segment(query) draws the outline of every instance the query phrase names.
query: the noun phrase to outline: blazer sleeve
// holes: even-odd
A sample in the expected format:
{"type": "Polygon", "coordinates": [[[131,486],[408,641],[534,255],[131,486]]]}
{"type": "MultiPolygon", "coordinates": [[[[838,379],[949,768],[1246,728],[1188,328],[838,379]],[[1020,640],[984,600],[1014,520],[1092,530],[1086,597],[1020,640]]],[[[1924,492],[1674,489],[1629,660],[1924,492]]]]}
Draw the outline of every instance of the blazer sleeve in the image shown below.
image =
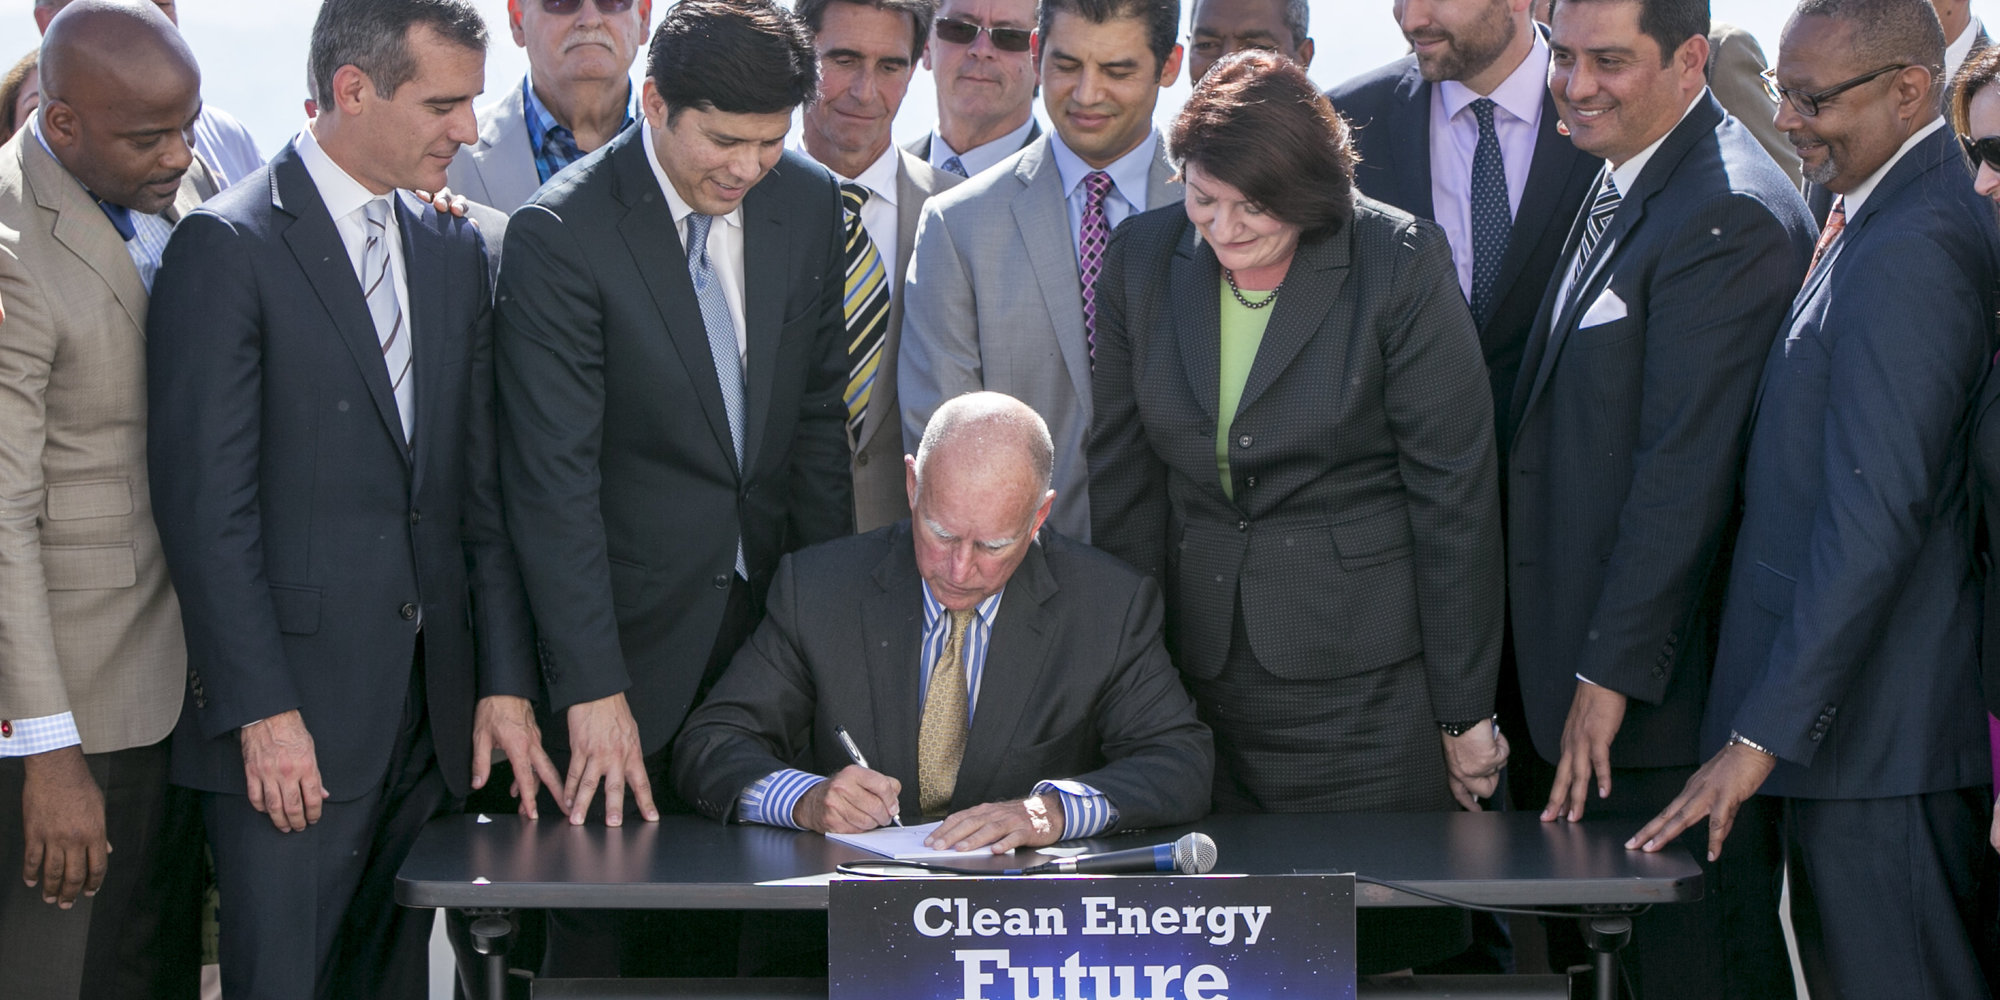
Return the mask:
{"type": "Polygon", "coordinates": [[[616,623],[600,494],[599,465],[605,406],[603,316],[598,287],[576,234],[547,209],[531,204],[515,214],[508,228],[495,306],[494,344],[499,430],[498,464],[505,519],[539,635],[539,649],[552,712],[621,692],[631,686],[616,623]]]}
{"type": "Polygon", "coordinates": [[[1067,777],[1101,791],[1118,810],[1118,831],[1190,822],[1209,813],[1214,754],[1211,730],[1198,720],[1194,706],[1166,651],[1162,639],[1163,604],[1157,583],[1145,577],[1133,592],[1122,616],[1114,668],[1102,691],[1094,716],[1105,764],[1094,771],[1067,777]]]}
{"type": "Polygon", "coordinates": [[[263,398],[262,333],[265,323],[252,256],[263,248],[218,216],[198,211],[182,219],[168,242],[150,299],[147,341],[149,416],[148,454],[155,519],[180,605],[190,663],[203,677],[207,703],[194,709],[203,735],[211,739],[248,724],[301,706],[302,699],[292,680],[264,567],[259,479],[263,398]]]}
{"type": "Polygon", "coordinates": [[[706,816],[725,821],[733,818],[741,793],[761,778],[793,765],[811,750],[812,725],[818,700],[817,687],[798,640],[799,591],[791,555],[781,560],[768,596],[767,615],[736,655],[701,705],[690,714],[672,750],[672,779],[677,792],[706,816]]]}
{"type": "Polygon", "coordinates": [[[1138,405],[1137,389],[1150,330],[1130,328],[1146,314],[1142,303],[1155,296],[1164,297],[1168,291],[1146,279],[1158,270],[1150,258],[1163,244],[1135,237],[1131,219],[1113,233],[1099,276],[1093,373],[1093,420],[1087,447],[1093,543],[1156,580],[1164,581],[1168,515],[1167,468],[1148,443],[1138,405]]]}
{"type": "Polygon", "coordinates": [[[6,317],[0,325],[0,718],[15,719],[60,715],[71,711],[57,656],[46,582],[40,551],[40,522],[46,495],[43,460],[47,437],[46,390],[59,348],[52,306],[30,269],[30,262],[17,257],[13,248],[0,248],[0,299],[5,299],[6,317]]]}
{"type": "Polygon", "coordinates": [[[837,185],[828,184],[829,197],[819,212],[804,214],[805,219],[828,220],[820,224],[826,234],[816,324],[809,375],[800,402],[795,437],[790,446],[789,504],[790,522],[800,545],[809,545],[854,533],[851,454],[847,441],[845,391],[848,373],[846,324],[843,303],[845,272],[840,226],[833,222],[842,218],[837,185]]]}
{"type": "Polygon", "coordinates": [[[946,400],[983,387],[976,303],[967,261],[945,217],[933,202],[925,207],[919,224],[904,293],[904,309],[897,372],[897,387],[906,453],[915,455],[930,415],[946,400]]]}
{"type": "Polygon", "coordinates": [[[1401,233],[1389,300],[1373,316],[1383,329],[1385,414],[1395,445],[1413,539],[1413,560],[1424,663],[1434,718],[1445,723],[1475,719],[1491,713],[1497,683],[1503,612],[1503,567],[1492,406],[1481,344],[1459,287],[1442,230],[1421,220],[1401,233]]]}
{"type": "Polygon", "coordinates": [[[1805,559],[1763,670],[1731,721],[1734,729],[1788,761],[1808,767],[1821,744],[1811,736],[1821,713],[1842,704],[1850,684],[1873,649],[1931,533],[1951,528],[1939,523],[1941,505],[1949,503],[1961,439],[1959,424],[1988,357],[1991,293],[1978,282],[1990,272],[1956,256],[1919,228],[1887,233],[1866,260],[1849,261],[1821,334],[1832,332],[1821,464],[1824,487],[1812,517],[1805,559]]]}
{"type": "Polygon", "coordinates": [[[1773,331],[1781,327],[1808,260],[1777,218],[1754,196],[1738,193],[1715,199],[1690,214],[1670,237],[1653,273],[1645,303],[1643,360],[1631,483],[1619,510],[1618,527],[1576,672],[1592,681],[1649,704],[1662,702],[1672,679],[1673,649],[1679,641],[1704,641],[1681,635],[1706,583],[1736,501],[1739,460],[1749,413],[1773,331]]]}

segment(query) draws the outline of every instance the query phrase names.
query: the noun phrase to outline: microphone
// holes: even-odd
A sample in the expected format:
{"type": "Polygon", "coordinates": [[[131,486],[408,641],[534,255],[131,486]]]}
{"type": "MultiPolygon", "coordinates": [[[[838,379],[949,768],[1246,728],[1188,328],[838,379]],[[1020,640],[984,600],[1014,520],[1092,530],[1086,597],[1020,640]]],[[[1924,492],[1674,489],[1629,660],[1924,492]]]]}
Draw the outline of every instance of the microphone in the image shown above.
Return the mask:
{"type": "Polygon", "coordinates": [[[1208,835],[1197,832],[1188,834],[1172,843],[1053,860],[1021,870],[1020,874],[1062,873],[1067,874],[1133,874],[1167,872],[1190,874],[1206,874],[1215,867],[1218,847],[1208,835]]]}

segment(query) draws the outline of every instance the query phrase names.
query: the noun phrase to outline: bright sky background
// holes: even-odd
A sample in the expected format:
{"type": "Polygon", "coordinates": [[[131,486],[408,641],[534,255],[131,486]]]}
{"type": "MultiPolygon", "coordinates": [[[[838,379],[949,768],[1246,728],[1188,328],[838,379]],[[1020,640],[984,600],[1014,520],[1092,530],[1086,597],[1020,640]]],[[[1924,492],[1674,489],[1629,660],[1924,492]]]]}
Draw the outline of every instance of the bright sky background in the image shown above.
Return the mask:
{"type": "MultiPolygon", "coordinates": [[[[205,101],[232,112],[249,127],[267,157],[294,134],[303,121],[304,65],[311,24],[319,5],[313,0],[178,0],[180,22],[203,68],[205,101]]],[[[1390,0],[1312,0],[1312,31],[1318,51],[1310,75],[1324,87],[1402,55],[1406,50],[1392,17],[1390,0]]],[[[486,69],[489,95],[517,82],[526,69],[526,58],[506,30],[506,0],[477,0],[494,38],[486,69]]],[[[1713,17],[1750,29],[1771,57],[1790,4],[1782,0],[1712,0],[1713,17]]],[[[0,69],[37,44],[29,0],[0,0],[0,69]]],[[[929,73],[919,68],[897,123],[898,138],[922,134],[934,118],[934,94],[929,73]]],[[[1162,96],[1157,117],[1165,119],[1184,102],[1189,86],[1184,78],[1162,96]]],[[[2000,0],[1975,0],[1974,10],[1993,22],[2000,0]]]]}

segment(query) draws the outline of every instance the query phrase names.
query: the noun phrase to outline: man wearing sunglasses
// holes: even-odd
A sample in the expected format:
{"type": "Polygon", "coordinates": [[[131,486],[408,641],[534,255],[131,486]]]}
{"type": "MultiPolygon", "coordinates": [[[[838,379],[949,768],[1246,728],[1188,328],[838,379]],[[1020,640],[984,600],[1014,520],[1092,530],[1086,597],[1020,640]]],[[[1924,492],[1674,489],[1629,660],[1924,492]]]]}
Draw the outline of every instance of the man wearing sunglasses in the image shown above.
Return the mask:
{"type": "Polygon", "coordinates": [[[958,175],[936,169],[891,142],[892,126],[931,28],[932,0],[799,0],[795,12],[813,33],[820,69],[820,97],[803,111],[803,145],[807,153],[837,176],[842,188],[847,293],[842,305],[848,331],[846,405],[858,531],[866,532],[902,519],[908,512],[901,471],[904,452],[895,378],[903,305],[903,283],[921,212],[929,196],[959,183],[958,175]]]}
{"type": "Polygon", "coordinates": [[[1675,800],[1628,845],[1654,851],[1705,819],[1709,855],[1744,848],[1738,810],[1760,792],[1782,806],[1793,921],[1812,996],[1987,997],[1989,988],[1976,954],[1979,876],[1992,859],[1984,838],[1992,803],[1988,736],[1978,678],[1978,599],[1960,434],[1973,392],[1989,363],[2000,263],[2000,232],[1936,106],[1946,38],[1925,0],[1803,0],[1783,32],[1773,77],[1783,99],[1776,121],[1800,152],[1805,176],[1836,196],[1809,275],[1770,350],[1749,436],[1740,517],[1703,730],[1704,763],[1675,800]]]}
{"type": "Polygon", "coordinates": [[[937,169],[963,177],[974,175],[1027,146],[1041,136],[1041,127],[1031,114],[1036,81],[1030,48],[1036,10],[1035,0],[943,0],[931,28],[931,43],[923,55],[924,67],[933,70],[937,95],[937,125],[932,132],[906,146],[907,150],[937,169]]]}
{"type": "Polygon", "coordinates": [[[526,50],[530,69],[518,86],[504,88],[499,98],[478,109],[479,141],[460,150],[449,171],[449,188],[473,201],[511,214],[556,172],[607,142],[634,121],[637,112],[629,73],[649,21],[651,0],[507,0],[508,20],[514,42],[526,50]]]}
{"type": "Polygon", "coordinates": [[[1056,504],[1049,523],[1067,536],[1087,541],[1091,533],[1084,440],[1090,424],[1094,287],[1111,231],[1128,216],[1172,203],[1183,196],[1151,120],[1160,90],[1177,79],[1181,58],[1176,0],[1043,0],[1035,42],[1044,106],[1056,129],[1000,165],[933,199],[924,212],[908,279],[898,377],[906,449],[914,453],[930,415],[943,401],[978,388],[1004,392],[1027,403],[1046,419],[1056,443],[1056,504]]]}

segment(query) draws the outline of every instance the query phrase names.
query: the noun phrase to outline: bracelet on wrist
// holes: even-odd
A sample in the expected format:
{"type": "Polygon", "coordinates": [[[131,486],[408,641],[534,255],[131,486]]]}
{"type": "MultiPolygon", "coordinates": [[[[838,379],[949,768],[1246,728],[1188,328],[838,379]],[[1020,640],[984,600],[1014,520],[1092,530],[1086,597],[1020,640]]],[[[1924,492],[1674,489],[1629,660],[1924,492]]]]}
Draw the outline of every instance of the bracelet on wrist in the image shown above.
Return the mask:
{"type": "Polygon", "coordinates": [[[1738,732],[1732,730],[1728,743],[1745,747],[1768,757],[1777,758],[1776,754],[1767,748],[1743,736],[1738,732]]]}

